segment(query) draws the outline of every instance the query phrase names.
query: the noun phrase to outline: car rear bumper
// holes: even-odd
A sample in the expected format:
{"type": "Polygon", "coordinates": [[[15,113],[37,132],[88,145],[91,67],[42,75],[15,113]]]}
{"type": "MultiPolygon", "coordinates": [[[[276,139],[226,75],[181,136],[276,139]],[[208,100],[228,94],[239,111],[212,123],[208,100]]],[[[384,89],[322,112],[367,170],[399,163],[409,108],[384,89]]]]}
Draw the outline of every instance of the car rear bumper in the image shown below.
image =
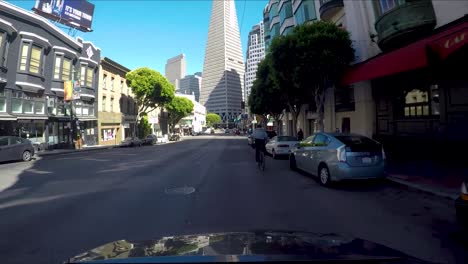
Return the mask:
{"type": "Polygon", "coordinates": [[[353,167],[345,163],[339,163],[334,166],[329,166],[330,173],[332,180],[337,181],[349,179],[370,179],[381,178],[385,177],[384,170],[384,164],[380,164],[375,166],[361,167],[353,167]]]}
{"type": "Polygon", "coordinates": [[[460,225],[466,228],[468,228],[468,202],[460,198],[462,197],[458,197],[455,202],[456,213],[458,222],[460,225]]]}
{"type": "Polygon", "coordinates": [[[275,154],[278,155],[289,155],[291,152],[289,148],[278,148],[276,149],[275,150],[275,154]]]}

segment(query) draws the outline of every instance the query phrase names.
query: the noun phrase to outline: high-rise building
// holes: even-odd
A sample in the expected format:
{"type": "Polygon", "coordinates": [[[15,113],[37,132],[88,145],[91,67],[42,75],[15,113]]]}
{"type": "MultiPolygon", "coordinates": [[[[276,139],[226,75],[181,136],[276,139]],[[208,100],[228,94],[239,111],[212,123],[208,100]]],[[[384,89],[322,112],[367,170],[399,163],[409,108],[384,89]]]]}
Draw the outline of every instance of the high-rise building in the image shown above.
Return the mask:
{"type": "Polygon", "coordinates": [[[203,72],[203,81],[200,96],[200,102],[206,107],[209,112],[213,112],[219,114],[225,122],[233,121],[241,112],[242,98],[244,79],[244,64],[239,30],[234,0],[223,0],[225,1],[214,0],[212,3],[212,11],[210,20],[203,72]]]}
{"type": "Polygon", "coordinates": [[[168,58],[165,68],[165,77],[174,85],[176,90],[179,88],[179,83],[182,78],[186,76],[186,64],[185,55],[181,54],[169,59],[168,58]]]}
{"type": "Polygon", "coordinates": [[[264,58],[265,54],[264,29],[264,26],[263,21],[253,27],[249,34],[246,56],[245,84],[244,95],[244,101],[247,101],[250,94],[251,88],[256,77],[257,68],[260,61],[264,58]]]}
{"type": "Polygon", "coordinates": [[[181,79],[179,83],[179,89],[176,91],[182,94],[187,94],[194,95],[197,102],[199,102],[200,95],[200,91],[202,80],[202,72],[198,72],[193,75],[188,75],[181,79]]]}

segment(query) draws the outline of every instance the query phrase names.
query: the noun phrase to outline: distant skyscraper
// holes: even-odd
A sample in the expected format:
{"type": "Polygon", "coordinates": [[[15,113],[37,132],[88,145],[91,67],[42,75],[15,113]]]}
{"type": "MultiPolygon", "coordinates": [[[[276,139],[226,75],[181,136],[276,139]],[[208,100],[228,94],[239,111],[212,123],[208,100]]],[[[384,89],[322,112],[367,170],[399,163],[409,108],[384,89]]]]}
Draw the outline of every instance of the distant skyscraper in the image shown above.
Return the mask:
{"type": "Polygon", "coordinates": [[[198,103],[199,101],[200,95],[200,91],[202,80],[201,72],[198,72],[193,75],[188,75],[181,79],[179,83],[179,88],[178,92],[184,94],[191,94],[195,95],[195,99],[198,103]]]}
{"type": "Polygon", "coordinates": [[[165,67],[165,77],[175,86],[176,90],[179,88],[179,82],[182,78],[186,76],[186,64],[185,57],[184,53],[179,55],[172,58],[168,59],[165,67]]]}
{"type": "Polygon", "coordinates": [[[238,23],[234,0],[213,0],[212,5],[212,10],[209,27],[203,72],[203,80],[201,88],[200,101],[206,107],[209,112],[213,112],[219,114],[224,121],[231,121],[241,113],[241,107],[243,90],[244,74],[244,65],[238,23]]]}
{"type": "Polygon", "coordinates": [[[247,101],[249,95],[254,81],[256,77],[256,73],[259,62],[264,58],[265,54],[264,29],[264,25],[262,21],[259,24],[255,25],[252,29],[249,34],[246,56],[245,84],[244,97],[244,101],[247,101]]]}

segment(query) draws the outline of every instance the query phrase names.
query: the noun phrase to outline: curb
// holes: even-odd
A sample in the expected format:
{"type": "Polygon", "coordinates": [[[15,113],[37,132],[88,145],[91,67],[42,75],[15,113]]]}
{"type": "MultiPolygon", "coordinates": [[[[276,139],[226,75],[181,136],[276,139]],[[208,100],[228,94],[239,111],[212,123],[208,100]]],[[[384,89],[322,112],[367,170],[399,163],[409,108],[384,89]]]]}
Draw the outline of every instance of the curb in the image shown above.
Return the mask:
{"type": "Polygon", "coordinates": [[[387,174],[386,179],[396,184],[407,187],[409,189],[415,190],[434,195],[439,197],[448,199],[452,200],[456,200],[458,198],[458,194],[441,191],[441,190],[430,187],[417,184],[398,179],[387,174]]]}
{"type": "Polygon", "coordinates": [[[93,148],[78,150],[69,151],[65,152],[58,152],[56,153],[52,152],[46,153],[48,152],[42,153],[37,153],[36,155],[39,157],[43,157],[59,155],[63,155],[76,153],[89,152],[95,151],[106,150],[115,148],[117,147],[111,146],[107,147],[107,146],[105,147],[93,148]]]}

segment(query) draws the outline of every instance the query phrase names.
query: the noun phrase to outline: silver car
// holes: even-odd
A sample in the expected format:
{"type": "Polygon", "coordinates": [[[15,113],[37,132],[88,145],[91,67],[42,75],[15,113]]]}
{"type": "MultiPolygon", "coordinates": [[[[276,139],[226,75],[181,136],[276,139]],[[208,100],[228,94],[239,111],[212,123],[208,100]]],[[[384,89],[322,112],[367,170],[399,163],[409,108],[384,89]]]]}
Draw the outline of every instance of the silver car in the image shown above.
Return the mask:
{"type": "Polygon", "coordinates": [[[27,139],[11,136],[2,136],[0,139],[0,162],[13,160],[17,160],[30,161],[34,155],[34,148],[31,142],[27,139]]]}
{"type": "Polygon", "coordinates": [[[309,137],[295,146],[291,152],[289,159],[291,170],[299,169],[316,176],[318,176],[321,184],[326,186],[331,184],[332,182],[347,179],[367,179],[384,177],[385,155],[383,148],[381,144],[367,137],[355,134],[329,133],[318,133],[309,137]]]}

